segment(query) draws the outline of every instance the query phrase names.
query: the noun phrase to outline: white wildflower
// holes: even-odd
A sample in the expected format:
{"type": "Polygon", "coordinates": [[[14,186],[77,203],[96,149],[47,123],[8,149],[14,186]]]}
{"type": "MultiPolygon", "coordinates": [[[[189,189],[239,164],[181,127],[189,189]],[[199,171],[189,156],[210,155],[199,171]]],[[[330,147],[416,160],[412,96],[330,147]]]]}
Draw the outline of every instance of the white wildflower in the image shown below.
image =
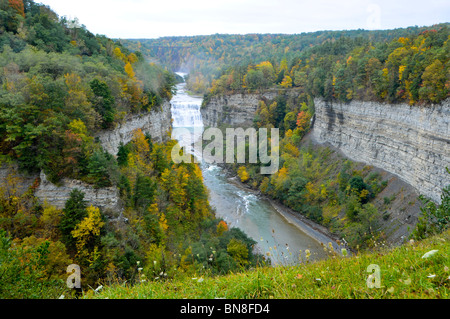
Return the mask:
{"type": "Polygon", "coordinates": [[[439,251],[437,250],[432,250],[428,252],[423,255],[422,258],[425,259],[431,257],[437,253],[439,251]]]}
{"type": "Polygon", "coordinates": [[[308,249],[305,250],[306,258],[309,258],[311,255],[310,250],[308,249]]]}

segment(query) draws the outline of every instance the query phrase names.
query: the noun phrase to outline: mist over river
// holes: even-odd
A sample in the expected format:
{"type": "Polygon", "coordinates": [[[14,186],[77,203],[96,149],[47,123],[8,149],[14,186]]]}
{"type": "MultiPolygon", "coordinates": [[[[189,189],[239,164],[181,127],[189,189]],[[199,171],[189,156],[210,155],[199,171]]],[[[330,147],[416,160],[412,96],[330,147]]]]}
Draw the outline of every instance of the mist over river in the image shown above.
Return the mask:
{"type": "MultiPolygon", "coordinates": [[[[243,187],[237,182],[233,182],[222,168],[216,165],[200,162],[204,178],[204,183],[210,193],[209,202],[216,211],[216,216],[225,220],[230,227],[238,227],[257,242],[255,249],[260,253],[267,255],[269,254],[273,264],[294,264],[299,262],[299,252],[301,252],[301,258],[305,259],[305,250],[309,249],[311,253],[310,259],[320,259],[325,257],[326,255],[318,239],[308,234],[281,214],[268,200],[249,189],[243,187]]],[[[200,138],[203,127],[200,110],[203,99],[186,94],[185,83],[177,84],[177,93],[171,101],[174,132],[173,137],[180,141],[180,145],[190,145],[193,137],[177,134],[176,128],[188,128],[195,140],[200,138]]],[[[189,146],[190,151],[201,160],[201,152],[189,146]]],[[[322,243],[328,240],[322,236],[322,243]]],[[[186,74],[178,73],[183,76],[186,74]]]]}

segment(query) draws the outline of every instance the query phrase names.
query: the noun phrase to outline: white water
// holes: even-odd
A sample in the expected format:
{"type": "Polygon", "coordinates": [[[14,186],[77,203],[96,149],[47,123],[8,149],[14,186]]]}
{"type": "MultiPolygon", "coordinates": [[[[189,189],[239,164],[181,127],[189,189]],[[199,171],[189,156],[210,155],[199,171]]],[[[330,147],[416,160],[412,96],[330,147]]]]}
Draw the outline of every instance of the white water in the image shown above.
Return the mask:
{"type": "MultiPolygon", "coordinates": [[[[202,100],[198,98],[189,96],[185,91],[185,84],[179,84],[177,87],[177,94],[173,98],[171,102],[172,107],[171,107],[173,122],[173,127],[203,127],[203,122],[202,117],[200,111],[202,100]]],[[[179,75],[183,76],[183,73],[178,73],[179,75]]]]}
{"type": "MultiPolygon", "coordinates": [[[[238,227],[257,242],[256,250],[264,254],[269,253],[274,264],[292,264],[298,262],[299,253],[301,250],[303,259],[307,248],[312,252],[311,259],[323,258],[325,254],[318,241],[309,236],[294,225],[290,223],[274,209],[271,203],[248,190],[240,187],[229,181],[225,172],[220,167],[202,162],[201,166],[204,178],[204,182],[209,191],[209,199],[211,206],[216,209],[216,216],[223,219],[232,227],[238,227]]],[[[191,143],[201,137],[203,125],[200,112],[202,98],[187,95],[184,84],[178,84],[177,89],[177,94],[171,102],[174,122],[173,123],[174,129],[184,127],[189,129],[191,135],[174,134],[173,138],[178,140],[181,146],[188,146],[188,150],[201,160],[201,150],[195,150],[191,143]]],[[[179,73],[182,77],[184,74],[179,73]]]]}

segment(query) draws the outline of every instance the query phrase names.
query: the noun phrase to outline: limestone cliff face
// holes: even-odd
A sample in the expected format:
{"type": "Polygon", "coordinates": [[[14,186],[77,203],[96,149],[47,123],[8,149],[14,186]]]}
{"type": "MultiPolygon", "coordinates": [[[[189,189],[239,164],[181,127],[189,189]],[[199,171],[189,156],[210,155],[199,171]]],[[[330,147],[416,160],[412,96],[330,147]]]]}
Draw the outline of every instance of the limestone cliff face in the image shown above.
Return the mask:
{"type": "Polygon", "coordinates": [[[145,133],[149,133],[155,142],[166,142],[169,138],[168,132],[172,126],[171,121],[172,121],[171,106],[169,101],[166,101],[162,106],[160,110],[154,110],[145,114],[133,115],[124,122],[120,124],[113,130],[103,131],[97,135],[104,149],[111,154],[116,155],[121,142],[124,144],[130,142],[133,136],[133,132],[137,129],[141,129],[145,133]]]}
{"type": "Polygon", "coordinates": [[[63,179],[59,187],[47,180],[45,174],[41,172],[39,185],[35,192],[35,196],[43,202],[46,202],[60,209],[64,208],[66,202],[70,197],[72,190],[77,189],[81,191],[85,194],[84,198],[86,202],[97,207],[115,211],[120,210],[119,195],[119,191],[116,187],[112,187],[96,189],[90,185],[77,180],[63,179]]]}
{"type": "Polygon", "coordinates": [[[347,104],[327,102],[317,98],[315,102],[316,112],[316,119],[312,134],[313,139],[320,143],[329,143],[338,148],[350,159],[365,162],[383,169],[398,176],[413,187],[420,193],[429,197],[439,203],[442,188],[450,183],[450,175],[446,173],[445,167],[450,165],[450,111],[449,100],[439,105],[423,107],[400,104],[395,105],[372,102],[353,101],[347,104]]]}
{"type": "MultiPolygon", "coordinates": [[[[67,199],[70,197],[70,192],[76,188],[85,193],[85,199],[89,205],[93,205],[105,209],[117,212],[121,210],[119,190],[115,187],[96,189],[90,185],[77,180],[63,179],[58,186],[48,181],[44,173],[34,176],[29,176],[18,171],[16,164],[4,164],[0,166],[0,184],[8,190],[16,190],[18,194],[22,194],[27,191],[32,184],[38,185],[35,191],[35,195],[42,202],[46,201],[50,204],[59,208],[63,208],[67,199]]],[[[121,142],[125,144],[132,140],[133,132],[137,129],[142,129],[144,133],[149,133],[154,141],[159,142],[166,142],[169,138],[168,133],[172,126],[171,105],[168,101],[163,104],[161,110],[153,111],[146,114],[134,115],[118,126],[116,129],[102,132],[97,135],[104,149],[111,154],[116,155],[121,142]]]]}
{"type": "Polygon", "coordinates": [[[273,91],[270,91],[260,94],[253,93],[249,94],[229,94],[213,97],[201,111],[203,122],[205,127],[216,127],[224,124],[228,126],[241,127],[245,127],[253,124],[253,120],[259,103],[262,99],[272,100],[276,97],[277,93],[273,91]]]}

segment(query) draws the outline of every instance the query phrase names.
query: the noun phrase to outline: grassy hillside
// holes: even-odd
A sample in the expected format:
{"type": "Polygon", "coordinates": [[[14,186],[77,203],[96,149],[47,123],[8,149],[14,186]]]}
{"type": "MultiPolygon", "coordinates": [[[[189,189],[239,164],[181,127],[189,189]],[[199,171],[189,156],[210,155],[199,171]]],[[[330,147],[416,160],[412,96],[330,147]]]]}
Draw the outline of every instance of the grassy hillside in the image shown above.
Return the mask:
{"type": "Polygon", "coordinates": [[[340,298],[374,299],[389,298],[411,299],[450,298],[450,230],[444,233],[419,242],[411,242],[403,246],[390,250],[383,248],[371,253],[362,253],[355,256],[339,257],[326,247],[330,256],[327,260],[310,264],[305,256],[304,263],[297,266],[283,267],[261,267],[245,272],[215,277],[186,277],[175,280],[144,282],[133,287],[125,285],[115,285],[104,288],[98,292],[90,291],[85,294],[85,298],[124,298],[179,299],[183,298],[194,299],[226,298],[231,299],[279,299],[292,299],[315,298],[321,299],[340,298]],[[381,288],[367,288],[367,281],[370,274],[367,269],[373,263],[380,267],[381,288]],[[429,252],[436,250],[434,254],[429,252]]]}

